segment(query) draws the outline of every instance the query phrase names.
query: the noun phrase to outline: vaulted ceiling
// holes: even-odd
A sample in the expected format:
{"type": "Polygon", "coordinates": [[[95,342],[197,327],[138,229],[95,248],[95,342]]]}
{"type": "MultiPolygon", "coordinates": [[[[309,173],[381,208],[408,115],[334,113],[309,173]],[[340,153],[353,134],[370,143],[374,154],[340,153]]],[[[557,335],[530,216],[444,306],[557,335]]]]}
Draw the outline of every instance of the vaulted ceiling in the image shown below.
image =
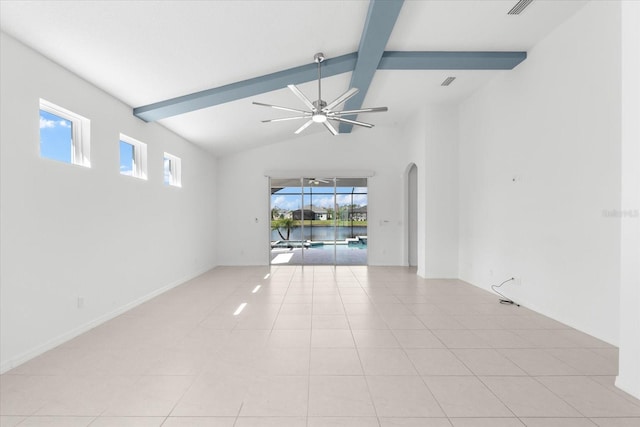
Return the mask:
{"type": "MultiPolygon", "coordinates": [[[[357,116],[378,126],[397,126],[423,104],[458,103],[499,73],[511,72],[490,54],[465,60],[460,52],[494,52],[499,56],[511,52],[527,52],[530,59],[536,44],[587,2],[534,0],[520,15],[508,15],[517,0],[343,1],[334,0],[290,1],[1,1],[0,22],[2,30],[126,103],[141,119],[157,122],[219,156],[292,138],[299,122],[260,123],[266,118],[287,117],[287,113],[254,106],[253,101],[305,109],[303,105],[285,85],[294,82],[312,101],[318,94],[313,54],[323,52],[328,58],[322,83],[323,99],[328,102],[355,85],[362,94],[349,100],[345,108],[388,106],[389,112],[357,116]],[[454,61],[434,62],[433,51],[452,52],[454,61]],[[408,58],[402,53],[383,64],[382,55],[387,58],[395,52],[415,52],[408,58]],[[449,75],[457,78],[450,86],[440,86],[449,75]],[[340,57],[351,62],[337,68],[340,57]]],[[[305,133],[321,132],[332,138],[323,126],[306,128],[305,133]]],[[[356,128],[352,132],[376,132],[372,129],[356,128]]],[[[341,127],[340,132],[350,132],[349,127],[341,127]]]]}

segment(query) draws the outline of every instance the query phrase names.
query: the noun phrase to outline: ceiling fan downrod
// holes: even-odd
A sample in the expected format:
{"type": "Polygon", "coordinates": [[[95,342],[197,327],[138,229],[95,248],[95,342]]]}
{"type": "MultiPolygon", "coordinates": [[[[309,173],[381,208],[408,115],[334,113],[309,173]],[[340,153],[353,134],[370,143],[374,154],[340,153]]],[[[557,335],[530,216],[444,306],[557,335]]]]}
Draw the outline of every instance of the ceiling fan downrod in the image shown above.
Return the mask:
{"type": "Polygon", "coordinates": [[[321,65],[325,58],[323,53],[319,52],[314,55],[314,60],[317,64],[318,72],[318,100],[312,103],[316,109],[316,110],[312,116],[312,120],[317,123],[323,123],[327,121],[327,117],[323,109],[327,104],[322,100],[321,91],[321,65]]]}
{"type": "Polygon", "coordinates": [[[317,64],[318,72],[318,97],[319,105],[322,101],[321,92],[321,64],[325,59],[325,55],[321,52],[314,54],[314,60],[318,65],[317,64]]]}

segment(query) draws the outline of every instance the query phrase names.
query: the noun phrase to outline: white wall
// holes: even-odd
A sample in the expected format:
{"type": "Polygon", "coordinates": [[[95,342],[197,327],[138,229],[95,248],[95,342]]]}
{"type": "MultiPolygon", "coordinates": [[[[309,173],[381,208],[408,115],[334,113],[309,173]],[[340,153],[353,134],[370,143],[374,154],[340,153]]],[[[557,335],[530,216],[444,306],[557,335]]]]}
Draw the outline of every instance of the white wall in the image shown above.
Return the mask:
{"type": "Polygon", "coordinates": [[[402,265],[405,220],[402,189],[405,164],[405,146],[395,128],[376,127],[372,129],[355,129],[352,133],[334,137],[325,131],[301,136],[276,144],[220,158],[218,171],[219,231],[218,260],[220,265],[265,265],[269,263],[269,189],[265,171],[308,171],[310,177],[314,177],[319,170],[324,172],[357,170],[372,171],[376,174],[368,180],[368,234],[369,238],[368,265],[402,265]]]}
{"type": "Polygon", "coordinates": [[[624,215],[621,219],[621,277],[620,300],[620,360],[619,375],[616,383],[618,387],[640,398],[640,218],[637,213],[640,208],[640,121],[640,47],[640,3],[635,1],[623,1],[621,9],[622,39],[622,198],[620,210],[624,215]]]}
{"type": "Polygon", "coordinates": [[[613,344],[618,342],[620,231],[619,219],[604,216],[604,212],[620,207],[620,5],[616,2],[590,2],[530,51],[527,60],[514,69],[499,76],[460,106],[460,278],[484,288],[513,276],[521,278],[521,284],[504,286],[506,294],[524,305],[613,344]]]}
{"type": "Polygon", "coordinates": [[[418,170],[418,199],[417,250],[418,254],[417,273],[420,277],[433,278],[458,278],[458,114],[457,107],[449,106],[427,106],[418,111],[405,125],[403,137],[407,144],[407,155],[408,163],[414,163],[418,170]]]}
{"type": "Polygon", "coordinates": [[[374,176],[369,178],[368,241],[368,265],[408,265],[408,170],[411,163],[418,165],[418,274],[425,277],[457,277],[457,115],[454,107],[430,107],[419,111],[402,129],[381,127],[370,129],[354,129],[353,133],[332,137],[328,131],[297,137],[281,143],[228,156],[219,159],[218,179],[219,215],[219,233],[218,260],[221,265],[264,265],[269,263],[269,189],[265,171],[308,171],[308,177],[317,176],[316,172],[363,170],[374,171],[374,176]]]}
{"type": "Polygon", "coordinates": [[[1,90],[1,270],[0,281],[1,321],[0,370],[5,371],[139,302],[215,266],[215,158],[156,124],[146,124],[133,117],[130,108],[2,33],[1,90]],[[91,119],[91,169],[39,158],[39,97],[91,119]],[[149,180],[145,181],[120,175],[118,137],[121,132],[148,144],[149,180]],[[182,158],[182,189],[168,188],[163,183],[162,157],[164,150],[182,158]],[[84,309],[77,308],[78,297],[84,297],[84,309]]]}
{"type": "Polygon", "coordinates": [[[425,121],[427,129],[425,171],[425,183],[426,189],[425,204],[425,278],[458,278],[458,270],[458,172],[458,108],[441,106],[430,109],[425,121]]]}

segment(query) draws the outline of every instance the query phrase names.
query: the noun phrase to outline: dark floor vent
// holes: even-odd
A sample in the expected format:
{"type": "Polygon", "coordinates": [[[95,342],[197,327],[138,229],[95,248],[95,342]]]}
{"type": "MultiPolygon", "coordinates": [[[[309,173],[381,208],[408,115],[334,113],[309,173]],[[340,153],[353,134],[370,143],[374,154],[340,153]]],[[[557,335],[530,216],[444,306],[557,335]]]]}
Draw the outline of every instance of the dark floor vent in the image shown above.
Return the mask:
{"type": "Polygon", "coordinates": [[[508,15],[518,15],[522,13],[525,8],[531,4],[533,0],[519,0],[516,4],[508,13],[508,15]]]}
{"type": "Polygon", "coordinates": [[[441,84],[441,86],[448,86],[457,78],[455,77],[447,77],[441,84]]]}

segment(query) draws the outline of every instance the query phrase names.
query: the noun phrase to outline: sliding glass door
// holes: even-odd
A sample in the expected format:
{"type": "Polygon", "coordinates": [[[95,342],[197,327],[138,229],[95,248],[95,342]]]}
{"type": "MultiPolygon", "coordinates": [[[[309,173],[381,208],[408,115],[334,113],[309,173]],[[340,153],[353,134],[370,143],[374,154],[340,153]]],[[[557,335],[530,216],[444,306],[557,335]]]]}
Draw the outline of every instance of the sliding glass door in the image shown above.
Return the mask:
{"type": "Polygon", "coordinates": [[[336,189],[336,208],[339,218],[336,222],[337,237],[336,242],[336,265],[366,265],[368,241],[367,224],[368,195],[366,178],[351,178],[341,180],[340,185],[336,189]]]}
{"type": "Polygon", "coordinates": [[[271,265],[367,265],[367,178],[304,177],[302,178],[280,179],[272,178],[270,182],[271,203],[270,210],[271,237],[270,242],[270,255],[271,265]]]}

